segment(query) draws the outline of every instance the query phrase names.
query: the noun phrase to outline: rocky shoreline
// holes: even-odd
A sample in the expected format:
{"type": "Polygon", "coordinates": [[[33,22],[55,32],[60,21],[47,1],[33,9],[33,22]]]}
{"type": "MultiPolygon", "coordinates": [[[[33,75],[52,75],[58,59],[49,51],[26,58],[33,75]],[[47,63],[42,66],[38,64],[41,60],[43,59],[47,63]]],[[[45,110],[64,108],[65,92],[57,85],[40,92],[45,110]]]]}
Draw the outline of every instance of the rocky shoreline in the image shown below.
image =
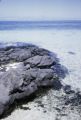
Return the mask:
{"type": "Polygon", "coordinates": [[[59,63],[59,61],[54,53],[51,52],[42,48],[36,47],[38,46],[28,44],[20,43],[16,43],[11,45],[5,44],[1,44],[0,47],[0,117],[4,116],[6,112],[15,101],[21,100],[24,98],[28,97],[37,91],[41,88],[44,87],[48,88],[49,87],[54,87],[58,90],[60,85],[61,87],[61,83],[59,80],[60,77],[64,77],[65,76],[65,72],[64,70],[59,63]]]}
{"type": "MultiPolygon", "coordinates": [[[[71,105],[70,106],[70,108],[73,109],[77,106],[80,112],[81,106],[81,95],[80,91],[76,91],[72,90],[70,85],[63,85],[61,79],[63,79],[66,75],[68,72],[68,71],[65,67],[60,64],[59,60],[56,55],[56,54],[51,52],[47,50],[34,45],[23,43],[15,43],[13,44],[0,44],[0,118],[7,117],[13,110],[14,107],[15,109],[15,102],[16,104],[16,105],[22,103],[22,105],[25,101],[29,101],[32,99],[36,98],[36,97],[38,93],[42,94],[43,94],[44,91],[50,91],[55,92],[52,94],[56,94],[57,98],[59,98],[61,106],[59,104],[59,107],[54,107],[59,113],[60,115],[62,113],[61,108],[63,108],[66,112],[67,110],[67,106],[71,105]],[[43,89],[42,92],[43,93],[41,93],[41,89],[43,89]]],[[[42,107],[44,106],[42,104],[38,104],[42,107]]],[[[58,118],[58,120],[62,120],[60,119],[58,118]]],[[[55,98],[54,98],[55,100],[57,99],[55,98]]]]}

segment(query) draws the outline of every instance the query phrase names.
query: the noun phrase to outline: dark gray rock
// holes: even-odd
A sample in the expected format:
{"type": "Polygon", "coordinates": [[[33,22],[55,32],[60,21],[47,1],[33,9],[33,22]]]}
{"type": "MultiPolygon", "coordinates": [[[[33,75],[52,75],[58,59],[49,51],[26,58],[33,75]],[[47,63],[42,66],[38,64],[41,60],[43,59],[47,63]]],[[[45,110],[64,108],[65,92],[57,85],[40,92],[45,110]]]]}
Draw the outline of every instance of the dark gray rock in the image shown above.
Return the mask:
{"type": "Polygon", "coordinates": [[[41,56],[37,55],[37,56],[32,57],[26,60],[25,63],[26,64],[30,64],[31,67],[38,66],[36,65],[40,64],[41,61],[43,56],[41,56]]]}
{"type": "Polygon", "coordinates": [[[37,56],[32,57],[26,60],[25,63],[26,64],[30,64],[31,67],[35,67],[36,66],[40,68],[44,68],[42,67],[46,68],[44,67],[49,67],[53,65],[56,61],[55,62],[53,58],[52,60],[52,57],[47,55],[41,56],[37,55],[37,56]]]}
{"type": "Polygon", "coordinates": [[[49,67],[53,65],[53,64],[57,62],[50,56],[44,55],[46,56],[43,56],[38,66],[39,67],[49,67]]]}
{"type": "Polygon", "coordinates": [[[56,64],[60,66],[59,62],[58,62],[55,54],[54,53],[52,57],[52,55],[49,51],[38,47],[33,45],[21,44],[23,45],[16,43],[20,46],[14,45],[10,46],[0,47],[0,116],[4,114],[4,111],[8,110],[10,105],[14,103],[14,101],[22,99],[28,96],[29,96],[34,93],[42,87],[52,87],[58,84],[58,87],[60,87],[58,79],[59,77],[59,72],[62,71],[62,67],[59,67],[59,70],[56,70],[57,69],[56,64]],[[54,82],[55,80],[55,84],[54,82]],[[54,68],[55,66],[55,69],[54,68]]]}

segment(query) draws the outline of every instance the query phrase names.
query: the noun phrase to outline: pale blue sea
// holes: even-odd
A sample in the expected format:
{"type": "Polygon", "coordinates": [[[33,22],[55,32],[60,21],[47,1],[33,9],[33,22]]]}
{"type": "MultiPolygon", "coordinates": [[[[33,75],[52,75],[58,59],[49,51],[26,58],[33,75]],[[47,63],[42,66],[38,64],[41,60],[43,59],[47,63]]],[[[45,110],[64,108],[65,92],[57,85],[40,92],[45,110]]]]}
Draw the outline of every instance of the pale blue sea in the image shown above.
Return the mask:
{"type": "MultiPolygon", "coordinates": [[[[55,52],[60,60],[60,63],[66,67],[68,68],[69,73],[66,77],[66,78],[62,80],[63,82],[63,84],[67,84],[72,86],[73,89],[76,89],[81,90],[81,21],[41,21],[34,21],[22,22],[15,21],[17,22],[11,21],[1,21],[0,24],[0,43],[3,42],[7,42],[10,44],[16,42],[22,42],[31,43],[47,49],[53,52],[55,52]]],[[[18,120],[20,119],[18,115],[17,117],[17,114],[20,114],[21,118],[21,120],[23,120],[23,114],[24,116],[24,120],[30,119],[31,120],[48,120],[46,115],[46,118],[45,115],[42,117],[40,116],[44,115],[40,113],[40,115],[39,116],[38,111],[34,112],[32,112],[27,116],[25,112],[20,111],[16,111],[16,114],[15,112],[10,116],[7,118],[4,119],[7,120],[18,120]],[[15,114],[15,118],[14,116],[15,114]],[[32,117],[33,115],[33,119],[32,117]]],[[[51,120],[53,119],[48,119],[51,120]]]]}
{"type": "Polygon", "coordinates": [[[77,84],[77,83],[80,83],[80,84],[78,84],[79,88],[81,88],[81,76],[80,74],[81,70],[81,21],[19,21],[0,21],[0,42],[10,42],[8,43],[15,42],[23,42],[35,44],[41,47],[43,47],[54,52],[56,52],[61,61],[69,70],[71,74],[72,75],[67,77],[71,77],[67,80],[63,81],[66,82],[69,84],[73,83],[72,84],[72,86],[77,88],[77,84]]]}
{"type": "Polygon", "coordinates": [[[20,30],[34,29],[81,29],[81,21],[0,21],[0,30],[19,30],[22,29],[20,30]]]}

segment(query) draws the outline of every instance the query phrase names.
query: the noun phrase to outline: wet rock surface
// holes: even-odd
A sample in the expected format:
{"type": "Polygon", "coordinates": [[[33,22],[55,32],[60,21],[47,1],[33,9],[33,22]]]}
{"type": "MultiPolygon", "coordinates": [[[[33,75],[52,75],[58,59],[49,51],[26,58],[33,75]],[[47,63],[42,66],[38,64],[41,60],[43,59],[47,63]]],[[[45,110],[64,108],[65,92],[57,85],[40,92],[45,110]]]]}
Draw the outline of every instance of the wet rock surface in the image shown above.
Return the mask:
{"type": "Polygon", "coordinates": [[[60,80],[59,82],[59,78],[65,77],[66,70],[60,65],[59,61],[54,53],[49,52],[49,51],[38,47],[33,45],[16,43],[17,44],[11,45],[2,45],[1,43],[0,50],[0,117],[2,117],[14,102],[17,101],[21,100],[24,98],[29,99],[26,97],[28,97],[39,90],[43,87],[47,88],[49,87],[53,87],[56,89],[61,89],[62,86],[60,80]]]}

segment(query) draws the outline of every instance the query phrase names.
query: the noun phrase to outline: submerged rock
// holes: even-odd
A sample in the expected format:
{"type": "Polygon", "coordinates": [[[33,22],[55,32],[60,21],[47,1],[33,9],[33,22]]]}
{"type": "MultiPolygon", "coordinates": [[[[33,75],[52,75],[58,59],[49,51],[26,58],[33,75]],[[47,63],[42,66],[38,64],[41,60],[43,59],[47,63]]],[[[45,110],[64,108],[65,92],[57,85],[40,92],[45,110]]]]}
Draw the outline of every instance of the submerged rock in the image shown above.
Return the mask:
{"type": "Polygon", "coordinates": [[[4,114],[9,109],[10,105],[14,103],[15,101],[20,100],[26,97],[26,98],[34,93],[40,89],[40,88],[45,87],[53,87],[57,86],[56,89],[58,86],[58,90],[61,85],[59,81],[60,73],[60,72],[65,75],[64,71],[62,70],[62,66],[60,65],[58,60],[57,59],[56,55],[52,53],[47,50],[43,49],[33,45],[25,44],[19,44],[18,46],[16,45],[6,46],[5,44],[5,47],[0,47],[0,116],[4,114]],[[59,70],[57,67],[55,66],[59,66],[59,70]]]}

